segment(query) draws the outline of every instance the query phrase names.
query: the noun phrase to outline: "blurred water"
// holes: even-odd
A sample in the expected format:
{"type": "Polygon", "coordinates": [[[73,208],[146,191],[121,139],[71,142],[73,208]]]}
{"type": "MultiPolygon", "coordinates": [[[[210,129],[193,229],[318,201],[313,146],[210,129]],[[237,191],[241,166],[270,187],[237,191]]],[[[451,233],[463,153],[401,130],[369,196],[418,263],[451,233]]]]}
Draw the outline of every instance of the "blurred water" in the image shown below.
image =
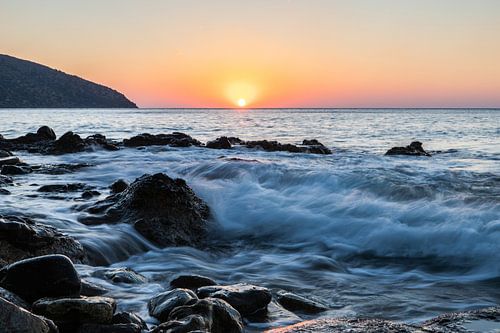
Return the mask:
{"type": "MultiPolygon", "coordinates": [[[[145,301],[168,285],[171,278],[180,272],[204,274],[225,283],[244,281],[275,288],[283,288],[316,298],[330,305],[333,310],[325,315],[360,315],[414,321],[452,310],[461,310],[500,303],[500,110],[0,110],[0,133],[7,138],[33,131],[41,125],[49,125],[60,135],[69,130],[84,135],[99,133],[120,140],[141,132],[160,133],[182,131],[204,142],[222,135],[237,136],[243,139],[275,139],[282,142],[299,143],[305,138],[317,138],[333,150],[334,154],[328,156],[266,152],[239,148],[228,151],[199,148],[149,147],[145,149],[123,149],[117,152],[99,151],[59,156],[20,155],[27,163],[90,163],[94,166],[66,175],[27,175],[16,178],[18,185],[9,196],[1,196],[0,212],[21,212],[41,215],[40,221],[57,226],[116,266],[129,266],[150,278],[150,283],[138,286],[114,285],[99,279],[92,280],[111,289],[121,308],[140,312],[146,317],[145,301]],[[219,229],[213,232],[210,249],[202,251],[189,248],[157,248],[140,237],[129,225],[88,227],[77,222],[78,213],[73,207],[81,203],[74,195],[57,200],[44,196],[32,197],[40,184],[83,182],[96,186],[104,198],[108,193],[107,186],[120,177],[132,181],[143,173],[164,172],[173,177],[182,177],[210,206],[219,229]],[[386,157],[382,154],[392,146],[406,145],[417,138],[428,151],[442,151],[431,158],[386,157]],[[221,158],[221,155],[257,161],[237,161],[221,158]]],[[[91,273],[95,268],[81,265],[79,269],[82,275],[91,273]]],[[[270,324],[252,324],[258,330],[270,324]]]]}

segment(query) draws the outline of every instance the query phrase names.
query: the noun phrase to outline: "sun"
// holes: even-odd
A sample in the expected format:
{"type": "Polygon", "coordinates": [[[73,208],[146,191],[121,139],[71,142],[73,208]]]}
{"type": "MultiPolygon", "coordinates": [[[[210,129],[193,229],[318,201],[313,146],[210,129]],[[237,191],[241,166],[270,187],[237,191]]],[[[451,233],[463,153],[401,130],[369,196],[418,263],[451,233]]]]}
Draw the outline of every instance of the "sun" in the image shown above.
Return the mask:
{"type": "Polygon", "coordinates": [[[246,100],[244,98],[240,98],[237,102],[238,106],[241,107],[245,107],[247,104],[246,100]]]}

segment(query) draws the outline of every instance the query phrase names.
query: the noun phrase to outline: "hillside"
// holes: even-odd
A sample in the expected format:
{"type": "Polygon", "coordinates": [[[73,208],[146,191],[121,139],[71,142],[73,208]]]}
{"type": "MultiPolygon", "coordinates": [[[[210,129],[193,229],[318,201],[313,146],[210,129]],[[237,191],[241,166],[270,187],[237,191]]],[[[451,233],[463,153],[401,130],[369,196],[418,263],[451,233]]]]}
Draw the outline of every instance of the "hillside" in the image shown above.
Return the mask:
{"type": "Polygon", "coordinates": [[[66,73],[32,62],[0,54],[0,108],[136,108],[137,106],[122,94],[112,89],[66,73]]]}

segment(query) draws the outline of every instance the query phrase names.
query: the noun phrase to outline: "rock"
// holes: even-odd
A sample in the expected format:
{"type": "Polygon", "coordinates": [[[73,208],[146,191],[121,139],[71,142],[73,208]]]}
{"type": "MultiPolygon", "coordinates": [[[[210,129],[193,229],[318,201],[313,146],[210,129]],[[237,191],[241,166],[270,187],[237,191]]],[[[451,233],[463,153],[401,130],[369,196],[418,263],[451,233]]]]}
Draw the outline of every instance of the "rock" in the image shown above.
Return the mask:
{"type": "Polygon", "coordinates": [[[49,320],[39,316],[35,315],[5,299],[0,296],[0,328],[1,332],[8,333],[57,333],[57,329],[54,324],[54,323],[49,320]]]}
{"type": "Polygon", "coordinates": [[[151,333],[179,333],[202,332],[210,332],[207,324],[202,316],[198,315],[190,315],[181,319],[169,321],[161,324],[152,330],[151,333]]]}
{"type": "Polygon", "coordinates": [[[425,322],[420,325],[425,332],[448,333],[458,333],[481,332],[491,332],[491,333],[500,331],[500,306],[496,306],[477,310],[444,314],[425,322]]]}
{"type": "MultiPolygon", "coordinates": [[[[220,299],[212,298],[200,299],[197,303],[191,305],[187,305],[175,308],[170,314],[169,319],[171,321],[179,321],[184,319],[187,324],[192,323],[199,326],[200,322],[200,318],[188,318],[189,316],[196,315],[201,317],[205,324],[205,331],[213,333],[238,333],[243,332],[243,324],[241,316],[231,305],[220,299]]],[[[180,330],[177,332],[186,332],[186,330],[180,330]]],[[[162,332],[169,332],[167,331],[159,331],[162,332]]],[[[199,329],[197,326],[195,329],[199,329]]]]}
{"type": "Polygon", "coordinates": [[[192,274],[194,275],[181,275],[174,278],[170,283],[171,288],[183,288],[188,289],[195,290],[201,287],[207,286],[218,285],[215,281],[207,277],[202,276],[192,274]]]}
{"type": "Polygon", "coordinates": [[[228,149],[232,148],[232,147],[231,143],[227,137],[223,136],[224,137],[220,137],[215,140],[207,142],[206,146],[207,148],[216,149],[228,149]]]}
{"type": "Polygon", "coordinates": [[[162,134],[154,135],[147,133],[141,134],[133,137],[129,139],[124,139],[123,142],[125,146],[130,147],[148,146],[157,145],[167,145],[179,147],[200,146],[202,143],[186,134],[177,132],[173,132],[172,134],[162,134]]]}
{"type": "Polygon", "coordinates": [[[18,296],[15,294],[6,289],[0,287],[0,297],[20,307],[25,309],[29,309],[31,305],[26,302],[18,296]]]}
{"type": "Polygon", "coordinates": [[[305,139],[302,144],[306,146],[309,146],[308,149],[310,153],[317,154],[332,154],[332,151],[316,139],[305,139]]]}
{"type": "Polygon", "coordinates": [[[5,157],[1,157],[0,160],[0,167],[6,165],[15,165],[21,163],[20,159],[18,157],[14,156],[9,156],[5,157]]]}
{"type": "Polygon", "coordinates": [[[110,325],[88,324],[82,324],[78,329],[77,333],[142,333],[142,328],[135,324],[116,324],[110,325]]]}
{"type": "MultiPolygon", "coordinates": [[[[12,153],[11,152],[6,150],[1,150],[0,148],[0,158],[7,158],[12,156],[12,153]]],[[[0,139],[1,141],[1,137],[0,139]]]]}
{"type": "Polygon", "coordinates": [[[344,333],[346,332],[353,333],[424,333],[425,332],[414,326],[382,320],[374,319],[342,318],[329,318],[325,319],[321,319],[306,321],[286,327],[268,330],[266,333],[300,333],[304,332],[327,333],[344,333]]]}
{"type": "Polygon", "coordinates": [[[75,192],[90,188],[88,186],[82,183],[71,183],[69,184],[53,184],[41,186],[38,190],[38,192],[62,193],[75,192]]]}
{"type": "Polygon", "coordinates": [[[147,325],[144,320],[137,315],[138,314],[127,312],[120,312],[113,315],[112,322],[114,324],[134,324],[138,326],[142,329],[148,329],[147,325]]]}
{"type": "Polygon", "coordinates": [[[0,265],[9,264],[23,259],[50,254],[62,254],[68,256],[74,263],[87,263],[87,256],[81,244],[71,237],[61,233],[52,227],[39,224],[28,218],[16,216],[4,216],[0,215],[0,265]]]}
{"type": "Polygon", "coordinates": [[[87,281],[85,280],[81,280],[81,288],[80,295],[85,296],[101,296],[107,293],[109,291],[103,287],[87,281]]]}
{"type": "Polygon", "coordinates": [[[34,172],[44,174],[56,175],[60,175],[74,172],[79,170],[85,168],[93,166],[94,165],[86,163],[72,164],[66,164],[62,164],[48,165],[41,165],[31,166],[34,172]]]}
{"type": "Polygon", "coordinates": [[[417,141],[413,142],[409,145],[405,147],[394,147],[388,150],[385,155],[400,155],[421,156],[426,156],[430,157],[431,155],[424,150],[421,142],[417,141]]]}
{"type": "Polygon", "coordinates": [[[276,298],[279,303],[286,309],[292,311],[297,311],[306,313],[313,314],[321,312],[328,310],[328,308],[322,304],[318,302],[311,300],[293,293],[281,290],[276,293],[276,298]]]}
{"type": "Polygon", "coordinates": [[[242,283],[238,284],[225,286],[216,285],[218,286],[210,286],[202,287],[197,290],[197,295],[201,298],[219,298],[227,302],[244,316],[252,314],[265,309],[272,299],[272,293],[266,288],[242,283]]]}
{"type": "Polygon", "coordinates": [[[0,186],[11,185],[13,184],[13,179],[11,177],[3,175],[0,174],[0,186]]]}
{"type": "Polygon", "coordinates": [[[259,140],[261,141],[249,141],[245,142],[246,148],[259,148],[268,151],[272,152],[277,151],[285,151],[293,153],[301,153],[324,154],[331,154],[331,151],[323,145],[313,145],[308,147],[298,146],[291,144],[282,144],[276,141],[259,140]]]}
{"type": "Polygon", "coordinates": [[[85,143],[83,139],[79,135],[69,131],[62,136],[57,140],[55,142],[52,149],[52,153],[56,154],[60,154],[80,152],[85,149],[85,143]]]}
{"type": "Polygon", "coordinates": [[[0,189],[0,195],[10,195],[11,193],[11,192],[5,189],[1,188],[0,189]]]}
{"type": "Polygon", "coordinates": [[[56,135],[54,131],[50,127],[46,126],[41,126],[37,131],[37,135],[41,138],[47,140],[54,140],[56,139],[56,135]]]}
{"type": "Polygon", "coordinates": [[[113,142],[107,139],[104,135],[100,134],[93,134],[95,135],[88,136],[84,141],[86,145],[88,145],[101,146],[103,149],[111,151],[115,151],[119,150],[119,148],[116,143],[113,142]]]}
{"type": "Polygon", "coordinates": [[[81,286],[80,279],[72,263],[68,257],[61,255],[48,255],[22,260],[7,266],[0,270],[0,286],[13,292],[28,302],[32,302],[38,299],[45,297],[74,296],[79,295],[81,286]]]}
{"type": "Polygon", "coordinates": [[[1,169],[1,174],[4,175],[22,175],[27,174],[32,172],[31,168],[23,166],[9,165],[3,165],[1,169]]]}
{"type": "Polygon", "coordinates": [[[44,316],[54,321],[58,325],[65,327],[75,326],[86,323],[99,324],[111,324],[113,315],[117,305],[113,299],[104,297],[75,297],[73,298],[42,298],[35,302],[32,307],[34,313],[44,316]]]}
{"type": "Polygon", "coordinates": [[[120,179],[116,181],[110,186],[111,193],[116,194],[116,193],[120,193],[124,191],[128,188],[129,184],[125,181],[122,179],[120,179]]]}
{"type": "Polygon", "coordinates": [[[239,144],[240,145],[244,144],[246,142],[241,139],[237,137],[227,137],[228,141],[233,145],[239,144]]]}
{"type": "Polygon", "coordinates": [[[104,276],[105,278],[110,280],[115,283],[139,284],[144,283],[148,280],[142,275],[130,268],[124,267],[126,268],[119,268],[111,269],[103,271],[98,271],[93,274],[96,276],[104,276]]]}
{"type": "Polygon", "coordinates": [[[87,208],[86,212],[99,215],[80,217],[81,222],[87,224],[116,223],[125,223],[132,224],[139,233],[151,241],[161,246],[193,246],[200,245],[207,234],[209,223],[209,209],[206,203],[195,195],[195,194],[182,179],[173,179],[162,173],[152,175],[144,175],[133,182],[125,191],[108,197],[87,208]]]}
{"type": "Polygon", "coordinates": [[[84,191],[81,196],[82,198],[87,200],[93,198],[95,196],[99,196],[100,194],[100,192],[93,190],[86,190],[88,191],[84,191]]]}
{"type": "Polygon", "coordinates": [[[148,309],[150,316],[151,316],[157,319],[161,322],[164,322],[168,320],[170,312],[175,308],[180,306],[193,304],[197,302],[198,298],[194,292],[190,290],[186,289],[175,289],[173,290],[164,292],[159,294],[151,299],[148,303],[148,309]]]}

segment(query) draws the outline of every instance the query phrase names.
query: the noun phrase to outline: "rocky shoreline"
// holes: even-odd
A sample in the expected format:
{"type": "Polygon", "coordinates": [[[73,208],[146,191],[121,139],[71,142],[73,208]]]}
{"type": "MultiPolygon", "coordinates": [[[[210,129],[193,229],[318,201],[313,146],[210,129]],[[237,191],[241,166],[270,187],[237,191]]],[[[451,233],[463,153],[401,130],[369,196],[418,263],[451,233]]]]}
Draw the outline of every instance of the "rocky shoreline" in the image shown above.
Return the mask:
{"type": "MultiPolygon", "coordinates": [[[[269,332],[432,332],[468,332],[467,324],[475,321],[500,322],[500,307],[441,316],[417,325],[411,325],[375,319],[351,318],[328,318],[330,306],[313,299],[284,290],[276,290],[244,283],[221,284],[209,277],[181,273],[171,277],[170,286],[147,302],[148,314],[157,321],[149,326],[135,313],[116,311],[118,300],[108,297],[107,289],[80,278],[74,264],[93,264],[98,260],[75,239],[45,224],[38,218],[19,213],[15,215],[0,215],[0,328],[2,332],[51,332],[131,332],[244,332],[249,323],[270,321],[277,313],[286,313],[298,324],[273,330],[269,332]]],[[[64,195],[72,192],[80,196],[81,202],[74,207],[81,223],[90,225],[128,223],[143,237],[159,247],[188,246],[203,249],[207,237],[215,223],[208,205],[181,179],[173,179],[162,173],[144,175],[129,184],[121,179],[110,184],[108,197],[97,201],[93,198],[100,194],[96,189],[80,183],[57,184],[40,186],[37,191],[42,195],[64,195]]],[[[232,137],[220,137],[205,144],[183,133],[161,134],[143,134],[117,142],[98,134],[83,138],[70,131],[58,138],[52,129],[44,125],[36,132],[12,139],[0,138],[0,195],[9,195],[9,187],[16,186],[17,176],[29,173],[66,174],[92,165],[28,165],[12,153],[20,150],[43,155],[54,155],[90,151],[94,149],[115,150],[155,145],[186,147],[194,146],[209,149],[231,149],[235,147],[295,153],[332,154],[331,150],[315,139],[303,141],[300,145],[284,144],[272,140],[246,141],[232,137]]],[[[92,276],[112,283],[141,284],[147,281],[146,277],[128,268],[97,270],[92,276]]],[[[396,147],[389,150],[386,155],[430,156],[418,141],[406,147],[396,147]]]]}

